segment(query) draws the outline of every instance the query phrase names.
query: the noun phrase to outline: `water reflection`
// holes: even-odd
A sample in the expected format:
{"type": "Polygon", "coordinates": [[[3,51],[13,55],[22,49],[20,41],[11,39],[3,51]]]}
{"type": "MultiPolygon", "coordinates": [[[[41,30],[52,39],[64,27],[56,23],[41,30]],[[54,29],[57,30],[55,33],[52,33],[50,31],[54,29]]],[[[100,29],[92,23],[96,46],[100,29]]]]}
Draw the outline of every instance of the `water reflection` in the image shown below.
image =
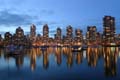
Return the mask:
{"type": "Polygon", "coordinates": [[[60,48],[55,48],[55,59],[59,67],[60,64],[61,66],[62,59],[61,54],[62,56],[62,49],[60,48]]]}
{"type": "Polygon", "coordinates": [[[83,60],[83,52],[81,51],[82,52],[77,52],[75,56],[76,62],[77,64],[81,64],[83,60]]]}
{"type": "Polygon", "coordinates": [[[49,58],[47,51],[43,51],[43,66],[46,70],[49,66],[49,59],[48,56],[49,58]]]}
{"type": "Polygon", "coordinates": [[[25,52],[29,53],[28,54],[30,58],[30,67],[32,71],[34,71],[36,67],[36,59],[37,55],[39,58],[42,54],[41,50],[38,48],[33,48],[25,52]]]}
{"type": "Polygon", "coordinates": [[[17,69],[18,68],[22,67],[24,60],[23,56],[16,56],[18,57],[14,57],[15,59],[17,69]]]}
{"type": "Polygon", "coordinates": [[[29,65],[32,71],[34,71],[35,70],[37,66],[39,66],[40,63],[37,63],[38,60],[42,59],[42,65],[44,69],[48,69],[50,65],[53,65],[51,64],[50,63],[51,59],[50,55],[54,55],[54,57],[52,57],[55,61],[57,65],[58,66],[63,65],[61,64],[65,62],[67,67],[69,68],[73,67],[73,64],[76,64],[83,65],[82,63],[85,63],[84,60],[87,60],[87,65],[84,65],[85,66],[91,67],[95,68],[98,67],[98,63],[100,60],[101,58],[103,61],[104,73],[102,73],[106,75],[104,76],[116,76],[117,72],[117,60],[119,53],[118,55],[119,51],[119,48],[117,47],[102,47],[96,48],[88,47],[87,50],[83,51],[76,52],[72,52],[71,48],[67,47],[62,48],[60,47],[53,48],[49,47],[50,48],[43,49],[37,48],[25,49],[22,51],[22,55],[7,55],[7,53],[3,50],[5,49],[0,49],[0,59],[2,55],[4,55],[4,59],[6,62],[6,60],[10,62],[10,58],[13,58],[15,62],[16,66],[18,69],[24,66],[24,61],[27,60],[30,62],[26,64],[29,65]],[[86,57],[83,56],[86,55],[86,57]]]}
{"type": "Polygon", "coordinates": [[[116,74],[116,70],[117,72],[116,68],[117,58],[118,48],[113,47],[109,48],[110,47],[107,47],[103,48],[104,50],[103,49],[104,53],[104,63],[105,75],[108,76],[115,76],[116,74]]]}
{"type": "Polygon", "coordinates": [[[71,51],[69,54],[68,52],[67,59],[67,66],[70,67],[72,66],[73,62],[73,55],[71,51]]]}
{"type": "Polygon", "coordinates": [[[87,53],[87,57],[88,65],[92,67],[96,67],[98,59],[99,53],[99,48],[88,48],[87,51],[86,55],[87,53]]]}

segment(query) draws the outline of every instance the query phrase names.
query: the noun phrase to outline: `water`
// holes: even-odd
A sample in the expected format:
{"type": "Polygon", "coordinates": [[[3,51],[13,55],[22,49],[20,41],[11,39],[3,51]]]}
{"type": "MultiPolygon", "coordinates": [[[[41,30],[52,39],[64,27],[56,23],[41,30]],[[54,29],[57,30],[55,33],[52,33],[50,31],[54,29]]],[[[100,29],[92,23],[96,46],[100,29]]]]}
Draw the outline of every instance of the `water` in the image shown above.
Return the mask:
{"type": "Polygon", "coordinates": [[[79,52],[72,52],[70,48],[49,48],[45,50],[41,50],[37,48],[31,49],[26,49],[21,52],[23,54],[19,55],[16,55],[8,56],[4,49],[0,49],[0,80],[51,80],[93,80],[120,80],[120,49],[117,47],[107,47],[105,48],[89,48],[86,50],[79,52]]]}

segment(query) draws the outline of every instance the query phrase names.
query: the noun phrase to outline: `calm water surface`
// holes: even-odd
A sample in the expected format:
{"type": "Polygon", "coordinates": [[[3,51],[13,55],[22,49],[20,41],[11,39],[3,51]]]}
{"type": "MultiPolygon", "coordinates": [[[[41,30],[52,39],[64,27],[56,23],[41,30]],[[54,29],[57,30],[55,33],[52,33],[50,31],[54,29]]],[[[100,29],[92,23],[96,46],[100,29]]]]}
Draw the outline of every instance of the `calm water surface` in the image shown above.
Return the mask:
{"type": "Polygon", "coordinates": [[[51,80],[75,80],[114,80],[120,80],[120,49],[117,47],[106,47],[102,48],[89,48],[86,50],[79,52],[73,52],[72,53],[71,48],[47,48],[46,50],[42,50],[38,48],[28,49],[23,50],[21,53],[21,55],[7,55],[6,51],[4,49],[0,49],[0,80],[51,80]]]}

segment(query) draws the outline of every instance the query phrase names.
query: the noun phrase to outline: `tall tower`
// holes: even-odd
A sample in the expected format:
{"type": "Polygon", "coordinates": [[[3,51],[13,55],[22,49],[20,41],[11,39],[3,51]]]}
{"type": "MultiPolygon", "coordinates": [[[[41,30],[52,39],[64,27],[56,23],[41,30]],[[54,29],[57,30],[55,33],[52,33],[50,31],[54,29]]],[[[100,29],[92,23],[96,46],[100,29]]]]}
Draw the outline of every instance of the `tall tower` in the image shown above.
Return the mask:
{"type": "Polygon", "coordinates": [[[78,29],[76,29],[75,32],[76,37],[74,37],[78,40],[76,41],[82,42],[83,39],[82,30],[78,29]]]}
{"type": "Polygon", "coordinates": [[[115,38],[115,18],[110,16],[105,16],[103,19],[103,39],[108,42],[110,42],[108,43],[114,42],[115,38]]]}
{"type": "Polygon", "coordinates": [[[2,40],[3,39],[1,33],[0,35],[0,43],[2,40]]]}
{"type": "Polygon", "coordinates": [[[73,40],[72,41],[72,45],[82,45],[83,43],[83,39],[82,30],[78,29],[75,29],[75,36],[73,40]]]}
{"type": "Polygon", "coordinates": [[[16,32],[13,37],[13,41],[14,39],[13,43],[16,45],[24,45],[25,44],[24,40],[25,42],[24,31],[21,27],[18,27],[16,30],[16,32]]]}
{"type": "Polygon", "coordinates": [[[73,30],[72,26],[69,25],[66,30],[67,31],[66,35],[68,36],[66,37],[71,39],[73,36],[73,30]]]}
{"type": "Polygon", "coordinates": [[[0,33],[0,46],[3,46],[2,42],[3,44],[3,39],[0,33]]]}
{"type": "Polygon", "coordinates": [[[59,40],[61,40],[61,31],[62,33],[61,27],[60,29],[58,26],[56,35],[59,40]]]}
{"type": "Polygon", "coordinates": [[[97,31],[97,30],[96,26],[88,26],[87,28],[87,32],[86,36],[87,40],[92,41],[96,41],[97,31]]]}
{"type": "Polygon", "coordinates": [[[47,24],[46,23],[43,27],[43,36],[44,38],[48,38],[49,36],[49,28],[47,24]]]}
{"type": "Polygon", "coordinates": [[[10,32],[6,32],[4,35],[4,38],[7,42],[7,40],[11,40],[12,38],[12,34],[10,32]]]}
{"type": "Polygon", "coordinates": [[[12,34],[10,32],[6,32],[4,35],[4,44],[5,42],[4,46],[6,46],[10,44],[11,44],[12,40],[12,34]]]}
{"type": "Polygon", "coordinates": [[[36,36],[36,27],[33,23],[30,28],[30,37],[33,38],[36,36]]]}
{"type": "Polygon", "coordinates": [[[24,36],[24,32],[22,28],[20,27],[19,26],[16,30],[16,34],[18,38],[20,38],[24,36]]]}

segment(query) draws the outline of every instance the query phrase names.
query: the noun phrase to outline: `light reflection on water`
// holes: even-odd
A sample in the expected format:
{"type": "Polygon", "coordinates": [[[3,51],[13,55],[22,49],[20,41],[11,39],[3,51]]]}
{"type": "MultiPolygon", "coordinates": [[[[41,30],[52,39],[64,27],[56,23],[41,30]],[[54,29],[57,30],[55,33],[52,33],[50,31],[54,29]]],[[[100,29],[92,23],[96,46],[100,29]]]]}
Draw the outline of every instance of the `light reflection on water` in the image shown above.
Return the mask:
{"type": "Polygon", "coordinates": [[[28,49],[23,50],[21,55],[8,56],[6,52],[5,54],[5,50],[1,49],[0,50],[0,80],[29,80],[52,79],[95,79],[99,80],[104,79],[120,79],[120,63],[119,54],[120,56],[119,48],[117,47],[109,47],[93,48],[89,48],[86,50],[78,52],[72,52],[71,48],[51,48],[51,47],[44,50],[42,50],[38,48],[28,49]]]}

